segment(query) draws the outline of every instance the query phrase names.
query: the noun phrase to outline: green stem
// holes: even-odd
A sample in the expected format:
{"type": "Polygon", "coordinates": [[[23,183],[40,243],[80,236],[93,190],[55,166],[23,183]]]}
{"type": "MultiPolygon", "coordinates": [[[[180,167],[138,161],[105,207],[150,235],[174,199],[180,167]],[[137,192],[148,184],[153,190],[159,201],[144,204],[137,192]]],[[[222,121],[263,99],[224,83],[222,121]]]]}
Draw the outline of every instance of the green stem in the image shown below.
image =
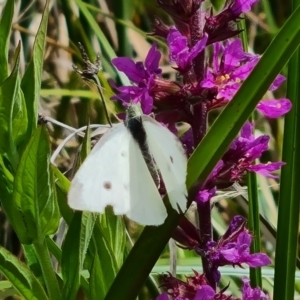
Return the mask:
{"type": "Polygon", "coordinates": [[[40,264],[42,270],[43,276],[47,289],[49,297],[49,299],[54,300],[62,300],[62,297],[61,292],[59,288],[55,273],[51,262],[49,252],[44,238],[43,240],[39,240],[33,243],[34,248],[40,264]]]}

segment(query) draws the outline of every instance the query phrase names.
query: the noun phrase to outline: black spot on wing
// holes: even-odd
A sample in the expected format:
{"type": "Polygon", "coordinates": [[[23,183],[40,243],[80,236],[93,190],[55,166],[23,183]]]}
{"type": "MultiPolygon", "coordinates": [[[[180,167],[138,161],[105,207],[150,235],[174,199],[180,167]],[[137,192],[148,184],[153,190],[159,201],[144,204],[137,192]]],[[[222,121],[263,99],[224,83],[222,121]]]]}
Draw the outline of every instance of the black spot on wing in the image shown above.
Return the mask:
{"type": "Polygon", "coordinates": [[[171,155],[170,158],[171,163],[174,163],[173,157],[171,155]]]}
{"type": "Polygon", "coordinates": [[[109,190],[113,189],[112,188],[112,186],[111,182],[107,181],[108,182],[104,182],[103,185],[104,189],[109,190]]]}

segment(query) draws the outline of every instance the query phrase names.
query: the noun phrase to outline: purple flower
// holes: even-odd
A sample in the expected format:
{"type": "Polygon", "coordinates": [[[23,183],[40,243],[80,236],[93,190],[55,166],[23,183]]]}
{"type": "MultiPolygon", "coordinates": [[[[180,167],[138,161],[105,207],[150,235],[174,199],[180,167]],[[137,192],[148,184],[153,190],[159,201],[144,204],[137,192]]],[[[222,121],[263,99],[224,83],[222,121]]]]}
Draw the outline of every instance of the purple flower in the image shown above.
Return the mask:
{"type": "Polygon", "coordinates": [[[224,165],[222,172],[224,175],[226,168],[230,169],[230,181],[240,181],[241,178],[245,171],[250,171],[258,173],[264,176],[273,178],[277,178],[277,176],[271,174],[271,172],[276,171],[286,163],[280,162],[253,165],[253,163],[256,159],[261,157],[262,153],[268,149],[269,136],[265,135],[262,135],[257,138],[252,134],[253,125],[248,122],[242,128],[240,137],[239,137],[233,141],[229,149],[222,158],[224,165]]]}
{"type": "Polygon", "coordinates": [[[268,100],[262,101],[258,104],[256,108],[262,113],[266,116],[270,118],[276,118],[280,117],[290,111],[292,105],[289,99],[283,98],[282,99],[274,100],[268,100]]]}
{"type": "Polygon", "coordinates": [[[176,62],[178,71],[183,74],[189,71],[190,68],[192,67],[193,61],[197,55],[205,49],[206,44],[208,37],[206,33],[196,44],[196,45],[191,48],[188,46],[188,42],[187,37],[183,36],[175,27],[171,27],[167,38],[167,42],[169,46],[170,54],[170,61],[176,62]]]}
{"type": "Polygon", "coordinates": [[[124,106],[126,106],[132,102],[135,103],[141,102],[141,106],[144,113],[148,114],[152,111],[153,103],[153,97],[151,94],[151,89],[155,86],[154,78],[159,75],[160,75],[162,71],[159,67],[159,62],[161,57],[161,53],[158,50],[154,43],[149,51],[145,60],[145,66],[142,61],[135,63],[132,59],[125,57],[116,58],[112,59],[112,62],[118,70],[124,72],[132,82],[133,82],[138,86],[128,86],[116,87],[115,84],[112,84],[114,89],[118,92],[118,95],[112,97],[111,100],[121,100],[124,106]]]}
{"type": "Polygon", "coordinates": [[[233,0],[229,6],[229,8],[232,14],[237,17],[241,14],[246,12],[250,11],[252,6],[259,1],[257,0],[233,0]]]}
{"type": "Polygon", "coordinates": [[[243,51],[242,44],[240,39],[236,39],[225,47],[220,43],[214,44],[213,64],[211,68],[207,68],[206,77],[200,84],[201,87],[206,88],[216,88],[218,92],[217,91],[216,99],[220,99],[230,101],[239,88],[242,82],[250,73],[258,60],[258,55],[252,55],[243,51]]]}
{"type": "MultiPolygon", "coordinates": [[[[209,108],[212,109],[224,105],[230,101],[238,90],[243,82],[248,76],[259,60],[259,56],[250,54],[243,51],[242,44],[240,39],[236,39],[225,47],[220,43],[214,44],[213,64],[211,68],[207,68],[206,77],[201,81],[200,85],[202,88],[215,89],[217,90],[215,100],[210,103],[209,108]]],[[[270,118],[277,118],[287,113],[291,108],[291,102],[287,99],[284,98],[279,100],[270,100],[262,101],[258,104],[257,109],[266,116],[270,118]]],[[[285,79],[285,77],[279,74],[269,88],[270,92],[276,89],[281,85],[285,79]]],[[[242,2],[246,4],[245,0],[242,2]]]]}
{"type": "Polygon", "coordinates": [[[250,254],[250,247],[252,239],[251,235],[247,231],[243,231],[245,232],[240,233],[238,237],[236,242],[228,243],[230,244],[225,245],[219,249],[219,253],[222,258],[223,259],[234,266],[235,265],[239,265],[243,263],[247,264],[251,267],[259,267],[269,265],[271,262],[270,258],[266,254],[262,253],[258,253],[250,254]]]}
{"type": "Polygon", "coordinates": [[[243,299],[244,300],[269,300],[269,296],[264,293],[263,293],[259,287],[253,288],[251,288],[249,279],[245,277],[242,278],[244,285],[242,289],[243,299]]]}
{"type": "Polygon", "coordinates": [[[258,253],[250,254],[250,248],[252,237],[248,231],[245,227],[245,220],[239,216],[236,216],[232,221],[227,231],[224,236],[220,238],[218,242],[212,241],[208,243],[207,248],[208,249],[207,254],[209,256],[210,260],[214,266],[215,271],[218,267],[230,264],[234,266],[238,265],[239,266],[243,263],[247,264],[251,267],[258,267],[265,266],[271,263],[271,261],[267,255],[263,253],[258,253]]]}

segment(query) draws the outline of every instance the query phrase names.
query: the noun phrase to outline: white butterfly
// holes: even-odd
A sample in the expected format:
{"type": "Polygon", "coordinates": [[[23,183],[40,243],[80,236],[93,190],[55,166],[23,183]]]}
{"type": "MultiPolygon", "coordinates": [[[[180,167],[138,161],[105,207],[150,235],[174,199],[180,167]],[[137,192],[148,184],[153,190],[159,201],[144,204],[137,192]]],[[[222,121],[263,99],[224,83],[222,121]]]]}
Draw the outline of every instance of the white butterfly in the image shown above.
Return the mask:
{"type": "Polygon", "coordinates": [[[179,212],[185,212],[187,202],[186,197],[187,193],[185,182],[186,178],[187,160],[182,146],[177,137],[166,128],[149,116],[137,112],[138,106],[133,104],[128,110],[126,121],[115,126],[105,133],[82,164],[71,183],[68,199],[69,206],[74,209],[79,210],[103,213],[106,206],[111,205],[117,215],[124,214],[133,221],[145,225],[159,225],[163,223],[167,215],[167,211],[151,174],[158,169],[165,185],[171,206],[179,212]],[[150,166],[154,161],[155,165],[150,166]]]}

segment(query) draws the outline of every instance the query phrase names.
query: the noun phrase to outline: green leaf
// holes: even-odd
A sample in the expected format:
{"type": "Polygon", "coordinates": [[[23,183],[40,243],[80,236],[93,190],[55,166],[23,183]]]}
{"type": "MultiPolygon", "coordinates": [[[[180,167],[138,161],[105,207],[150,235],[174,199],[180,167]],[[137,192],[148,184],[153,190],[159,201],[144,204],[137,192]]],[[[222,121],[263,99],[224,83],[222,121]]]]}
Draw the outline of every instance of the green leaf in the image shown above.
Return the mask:
{"type": "Polygon", "coordinates": [[[24,226],[24,222],[23,215],[19,208],[15,204],[12,200],[13,188],[13,184],[14,178],[10,171],[6,167],[3,159],[0,155],[0,185],[1,203],[7,217],[11,225],[12,225],[18,236],[18,237],[22,242],[27,244],[32,242],[32,239],[29,234],[26,226],[24,226]]]}
{"type": "MultiPolygon", "coordinates": [[[[61,250],[58,246],[51,238],[47,237],[46,239],[47,245],[50,251],[54,256],[57,260],[60,265],[61,263],[62,252],[61,250]]],[[[87,296],[87,299],[89,299],[88,294],[89,296],[89,285],[85,277],[81,273],[80,280],[80,284],[84,291],[86,296],[87,296]]]]}
{"type": "Polygon", "coordinates": [[[39,263],[38,256],[37,258],[36,252],[33,246],[34,245],[24,245],[26,244],[22,245],[23,251],[26,261],[27,266],[28,266],[37,278],[42,278],[42,276],[43,276],[41,267],[39,263]]]}
{"type": "Polygon", "coordinates": [[[41,79],[43,66],[44,56],[45,41],[46,37],[48,20],[49,8],[49,2],[47,1],[42,18],[35,40],[33,48],[32,57],[29,63],[22,80],[21,86],[25,97],[29,124],[28,125],[27,135],[31,137],[31,134],[37,126],[38,108],[41,84],[41,79]]]}
{"type": "Polygon", "coordinates": [[[95,214],[84,212],[75,212],[74,216],[70,225],[64,242],[62,248],[62,273],[64,281],[64,287],[63,291],[64,299],[70,299],[70,300],[75,298],[80,284],[80,276],[87,251],[92,234],[94,225],[97,217],[95,214]]]}
{"type": "Polygon", "coordinates": [[[22,296],[26,299],[37,300],[47,300],[48,298],[43,288],[39,282],[27,266],[3,247],[0,247],[0,270],[3,275],[11,282],[13,286],[19,293],[22,296]]]}
{"type": "Polygon", "coordinates": [[[23,154],[15,176],[13,197],[13,201],[23,214],[23,226],[27,228],[29,236],[33,239],[39,239],[45,237],[46,235],[54,233],[57,229],[60,217],[57,202],[53,174],[49,164],[50,144],[47,133],[44,128],[41,126],[36,129],[23,154]]]}
{"type": "Polygon", "coordinates": [[[0,86],[0,140],[5,142],[0,144],[0,152],[7,156],[14,169],[15,169],[19,159],[17,150],[17,146],[26,132],[27,126],[27,122],[26,109],[23,95],[20,86],[19,72],[20,56],[20,43],[15,52],[15,64],[11,74],[0,86]]]}
{"type": "MultiPolygon", "coordinates": [[[[98,299],[104,299],[104,298],[112,283],[116,276],[118,270],[118,266],[116,261],[115,254],[111,246],[104,233],[105,229],[101,226],[98,220],[95,225],[92,240],[90,247],[90,251],[89,256],[93,258],[92,262],[89,269],[92,270],[96,268],[97,270],[97,278],[90,278],[93,282],[94,286],[92,287],[91,292],[97,291],[98,295],[98,299]],[[99,254],[99,261],[95,263],[94,259],[99,254]],[[101,277],[101,281],[97,283],[96,281],[99,276],[101,277]]],[[[93,271],[96,272],[96,270],[93,271]]]]}
{"type": "MultiPolygon", "coordinates": [[[[289,112],[285,118],[284,127],[284,134],[282,160],[287,164],[282,168],[281,175],[278,214],[275,256],[275,272],[273,298],[274,300],[289,299],[294,299],[295,295],[295,274],[296,266],[295,261],[299,260],[299,245],[298,241],[299,223],[299,210],[300,206],[299,197],[300,187],[299,183],[300,169],[300,144],[299,135],[300,117],[299,119],[300,107],[299,103],[300,97],[300,90],[299,86],[300,78],[300,71],[299,67],[300,61],[300,52],[299,47],[290,60],[288,68],[287,93],[287,97],[292,101],[293,109],[289,112]]],[[[295,7],[300,4],[298,0],[292,4],[295,7]]]]}
{"type": "Polygon", "coordinates": [[[105,214],[100,216],[101,224],[101,229],[106,238],[106,239],[112,250],[112,252],[117,263],[118,267],[121,267],[123,263],[126,244],[126,230],[124,222],[122,216],[116,216],[110,208],[106,208],[105,214]]]}
{"type": "Polygon", "coordinates": [[[41,268],[43,276],[43,279],[45,283],[49,297],[52,300],[63,300],[61,293],[61,292],[58,281],[58,277],[56,274],[52,264],[50,255],[49,251],[47,247],[47,243],[45,238],[42,238],[38,239],[33,242],[33,246],[41,268]]]}
{"type": "Polygon", "coordinates": [[[4,280],[0,281],[0,299],[7,299],[8,297],[17,295],[17,291],[13,288],[12,284],[8,281],[2,281],[4,280]]]}
{"type": "Polygon", "coordinates": [[[90,275],[90,292],[91,300],[95,300],[102,299],[105,297],[105,293],[101,292],[104,291],[108,288],[105,286],[105,274],[102,273],[101,263],[97,252],[93,260],[90,275]]]}
{"type": "Polygon", "coordinates": [[[0,64],[1,68],[0,77],[0,83],[1,83],[7,78],[8,74],[8,53],[10,37],[11,26],[14,12],[14,1],[6,1],[6,4],[2,11],[2,13],[0,23],[0,29],[1,27],[0,34],[0,64]]]}

